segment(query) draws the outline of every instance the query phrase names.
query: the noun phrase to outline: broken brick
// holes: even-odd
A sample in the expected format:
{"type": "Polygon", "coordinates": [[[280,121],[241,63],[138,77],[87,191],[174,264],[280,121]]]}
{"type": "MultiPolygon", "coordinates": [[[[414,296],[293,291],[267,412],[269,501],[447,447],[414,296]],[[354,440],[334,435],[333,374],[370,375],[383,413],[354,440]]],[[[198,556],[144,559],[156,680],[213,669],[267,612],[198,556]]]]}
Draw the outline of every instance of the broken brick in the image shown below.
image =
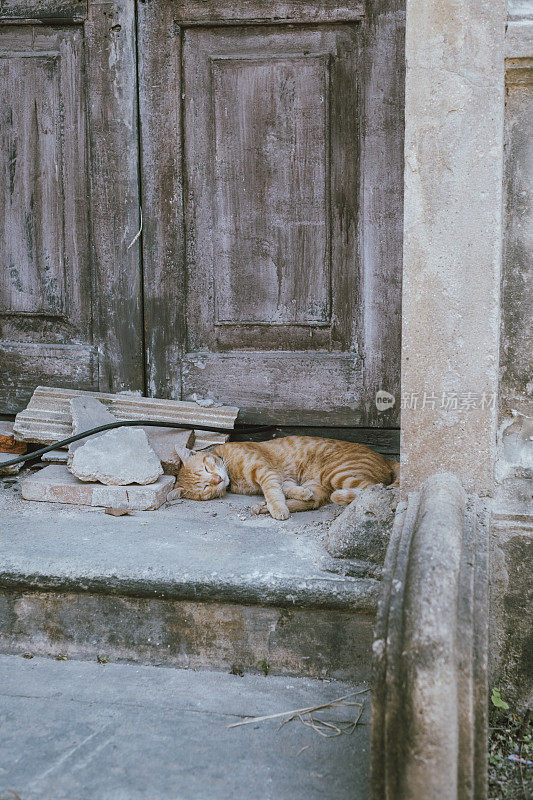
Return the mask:
{"type": "Polygon", "coordinates": [[[166,500],[167,495],[173,486],[175,479],[171,476],[161,476],[155,483],[148,485],[133,485],[121,486],[82,482],[69,472],[64,465],[50,465],[24,479],[21,484],[21,494],[24,499],[37,501],[120,508],[126,508],[132,510],[151,510],[159,508],[166,500]]]}

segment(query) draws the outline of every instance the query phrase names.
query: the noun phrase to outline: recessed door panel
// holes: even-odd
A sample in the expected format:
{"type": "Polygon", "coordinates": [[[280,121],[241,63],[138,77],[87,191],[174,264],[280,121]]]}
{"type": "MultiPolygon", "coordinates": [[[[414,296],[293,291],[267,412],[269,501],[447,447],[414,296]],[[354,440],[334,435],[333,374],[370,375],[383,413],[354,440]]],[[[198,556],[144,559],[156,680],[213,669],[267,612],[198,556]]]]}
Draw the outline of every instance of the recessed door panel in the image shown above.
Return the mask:
{"type": "Polygon", "coordinates": [[[330,321],[329,191],[328,102],[329,74],[326,55],[289,56],[215,57],[210,59],[214,130],[213,153],[215,229],[214,256],[215,325],[234,324],[288,325],[293,324],[323,325],[330,321]]]}
{"type": "Polygon", "coordinates": [[[184,392],[208,392],[249,409],[269,409],[310,419],[318,411],[357,415],[360,386],[356,303],[359,279],[357,222],[358,188],[357,24],[309,29],[305,26],[192,29],[184,31],[183,47],[184,105],[185,227],[187,247],[187,350],[182,377],[184,392]],[[236,389],[234,366],[238,362],[245,366],[246,381],[236,389]]]}

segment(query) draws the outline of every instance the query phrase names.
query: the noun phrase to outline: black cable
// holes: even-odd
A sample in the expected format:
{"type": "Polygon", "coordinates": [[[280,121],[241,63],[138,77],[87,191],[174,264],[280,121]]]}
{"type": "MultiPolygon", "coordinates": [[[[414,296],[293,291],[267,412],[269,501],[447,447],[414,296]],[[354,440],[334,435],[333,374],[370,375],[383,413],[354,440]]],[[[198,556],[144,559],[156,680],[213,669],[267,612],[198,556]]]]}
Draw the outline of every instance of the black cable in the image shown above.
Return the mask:
{"type": "MultiPolygon", "coordinates": [[[[91,435],[119,427],[130,426],[143,426],[164,427],[182,429],[191,429],[191,423],[178,423],[162,421],[146,420],[124,420],[111,423],[90,429],[83,432],[64,439],[53,444],[18,457],[6,462],[0,462],[0,470],[13,465],[37,458],[52,450],[62,447],[91,435]]],[[[199,424],[198,430],[221,433],[231,433],[233,429],[224,428],[217,426],[210,426],[202,424],[199,424]]],[[[275,426],[266,426],[258,425],[246,427],[246,432],[253,433],[263,431],[273,430],[275,426]]]]}

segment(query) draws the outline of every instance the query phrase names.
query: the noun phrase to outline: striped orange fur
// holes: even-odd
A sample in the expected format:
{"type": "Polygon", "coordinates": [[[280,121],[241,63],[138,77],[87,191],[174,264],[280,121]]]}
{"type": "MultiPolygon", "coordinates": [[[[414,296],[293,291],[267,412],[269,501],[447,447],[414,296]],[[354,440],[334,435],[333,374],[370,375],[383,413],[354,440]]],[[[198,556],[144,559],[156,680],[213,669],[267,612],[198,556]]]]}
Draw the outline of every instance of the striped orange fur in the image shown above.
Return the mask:
{"type": "Polygon", "coordinates": [[[358,490],[380,482],[388,486],[397,479],[399,465],[361,444],[331,439],[305,436],[288,436],[264,442],[235,442],[216,446],[207,453],[193,453],[184,449],[179,452],[183,465],[178,474],[176,485],[182,496],[200,500],[221,496],[226,489],[239,494],[263,494],[266,500],[252,508],[253,513],[269,513],[276,519],[287,519],[292,511],[315,509],[329,502],[345,505],[353,500],[358,490]]]}

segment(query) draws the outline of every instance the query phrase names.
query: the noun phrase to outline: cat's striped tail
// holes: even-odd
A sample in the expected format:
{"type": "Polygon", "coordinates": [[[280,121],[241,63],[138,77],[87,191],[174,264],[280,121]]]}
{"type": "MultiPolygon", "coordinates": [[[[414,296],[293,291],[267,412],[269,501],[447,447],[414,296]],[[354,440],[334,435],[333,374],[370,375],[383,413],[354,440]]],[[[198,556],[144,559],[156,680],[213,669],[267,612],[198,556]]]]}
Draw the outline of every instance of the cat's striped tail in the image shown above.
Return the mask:
{"type": "Polygon", "coordinates": [[[389,460],[390,465],[392,473],[392,482],[388,485],[399,486],[400,472],[400,463],[398,462],[389,460]]]}

